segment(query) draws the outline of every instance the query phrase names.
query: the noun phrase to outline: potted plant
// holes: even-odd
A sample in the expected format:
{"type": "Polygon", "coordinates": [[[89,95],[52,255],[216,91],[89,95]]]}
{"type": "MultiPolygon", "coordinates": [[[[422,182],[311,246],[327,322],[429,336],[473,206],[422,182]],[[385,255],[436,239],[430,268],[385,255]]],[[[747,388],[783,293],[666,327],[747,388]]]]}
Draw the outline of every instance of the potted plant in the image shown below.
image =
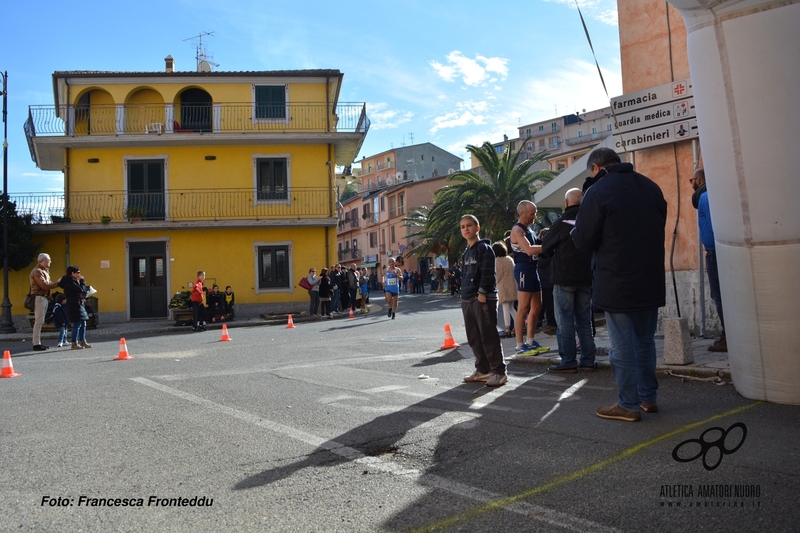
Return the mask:
{"type": "Polygon", "coordinates": [[[132,222],[139,221],[143,220],[147,214],[146,210],[140,206],[129,206],[126,210],[125,214],[127,219],[132,222]]]}
{"type": "Polygon", "coordinates": [[[111,219],[111,217],[106,215],[102,216],[101,217],[101,224],[106,225],[107,225],[110,223],[111,219]]]}

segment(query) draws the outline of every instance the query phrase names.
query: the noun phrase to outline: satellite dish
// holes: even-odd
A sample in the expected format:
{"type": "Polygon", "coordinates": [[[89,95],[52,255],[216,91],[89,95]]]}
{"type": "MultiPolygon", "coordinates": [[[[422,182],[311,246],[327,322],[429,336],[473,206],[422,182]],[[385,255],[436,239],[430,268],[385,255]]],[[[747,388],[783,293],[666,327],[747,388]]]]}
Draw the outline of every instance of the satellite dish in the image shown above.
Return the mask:
{"type": "Polygon", "coordinates": [[[398,181],[401,181],[403,178],[403,173],[401,172],[397,172],[395,176],[398,181]]]}
{"type": "Polygon", "coordinates": [[[390,186],[394,184],[394,178],[390,177],[387,177],[386,180],[386,184],[390,186]]]}
{"type": "Polygon", "coordinates": [[[448,175],[450,175],[456,172],[455,169],[451,168],[449,168],[448,171],[448,175]]]}

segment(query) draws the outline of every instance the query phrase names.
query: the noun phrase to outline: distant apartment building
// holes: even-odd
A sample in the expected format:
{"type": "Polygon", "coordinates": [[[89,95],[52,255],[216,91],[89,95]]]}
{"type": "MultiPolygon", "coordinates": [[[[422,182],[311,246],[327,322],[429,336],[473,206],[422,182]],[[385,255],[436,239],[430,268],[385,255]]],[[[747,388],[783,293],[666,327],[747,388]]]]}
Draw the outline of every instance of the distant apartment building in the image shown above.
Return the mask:
{"type": "MultiPolygon", "coordinates": [[[[512,151],[521,150],[519,162],[543,152],[549,153],[543,161],[534,165],[533,170],[549,170],[560,172],[566,169],[605,138],[613,134],[613,119],[610,106],[602,109],[557,117],[518,127],[518,139],[509,139],[506,135],[502,142],[493,144],[498,152],[502,153],[508,146],[512,151]]],[[[472,157],[472,168],[479,167],[479,162],[472,157]]]]}
{"type": "Polygon", "coordinates": [[[426,271],[431,267],[432,258],[409,255],[409,251],[416,243],[407,236],[417,230],[406,225],[403,219],[412,211],[422,206],[432,206],[435,191],[445,185],[447,176],[460,169],[462,159],[430,143],[423,143],[394,149],[361,159],[359,168],[352,169],[359,194],[340,205],[337,240],[339,262],[346,264],[352,264],[377,269],[377,273],[382,273],[379,267],[386,264],[387,257],[403,256],[404,269],[426,271]]]}

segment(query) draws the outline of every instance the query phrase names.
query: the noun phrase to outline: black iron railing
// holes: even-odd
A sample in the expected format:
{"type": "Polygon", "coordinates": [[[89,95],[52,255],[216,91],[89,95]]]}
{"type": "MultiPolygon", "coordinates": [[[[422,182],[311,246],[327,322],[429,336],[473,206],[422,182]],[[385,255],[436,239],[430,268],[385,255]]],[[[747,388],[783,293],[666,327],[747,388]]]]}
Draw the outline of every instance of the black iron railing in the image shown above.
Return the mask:
{"type": "Polygon", "coordinates": [[[333,108],[323,103],[302,103],[279,105],[258,105],[251,103],[215,103],[211,104],[161,105],[110,105],[94,104],[86,106],[29,106],[29,118],[24,127],[27,137],[54,135],[70,136],[89,135],[120,135],[187,134],[209,132],[219,133],[298,132],[338,132],[367,133],[370,124],[364,103],[342,103],[333,108]]]}
{"type": "Polygon", "coordinates": [[[64,223],[90,223],[109,224],[121,222],[134,222],[139,220],[176,222],[195,221],[252,220],[326,218],[332,216],[334,200],[329,189],[321,188],[292,188],[283,190],[258,191],[251,189],[219,189],[211,191],[193,190],[174,190],[158,193],[92,192],[72,193],[68,195],[47,193],[11,194],[9,199],[17,204],[17,213],[32,215],[34,223],[41,224],[64,223]]]}

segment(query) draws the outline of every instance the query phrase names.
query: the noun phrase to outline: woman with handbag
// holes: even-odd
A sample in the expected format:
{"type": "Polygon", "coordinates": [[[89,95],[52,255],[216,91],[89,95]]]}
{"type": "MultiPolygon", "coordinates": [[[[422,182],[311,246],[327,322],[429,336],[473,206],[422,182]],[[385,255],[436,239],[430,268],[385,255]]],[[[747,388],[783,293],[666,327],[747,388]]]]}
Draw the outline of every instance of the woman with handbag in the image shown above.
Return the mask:
{"type": "Polygon", "coordinates": [[[319,294],[319,290],[320,278],[316,276],[316,268],[311,268],[307,277],[306,278],[306,283],[301,283],[301,285],[309,291],[310,301],[309,316],[313,317],[317,317],[320,303],[319,294]]]}
{"type": "Polygon", "coordinates": [[[66,305],[69,318],[73,325],[72,332],[72,350],[88,348],[92,348],[92,346],[86,342],[86,323],[89,318],[85,306],[85,302],[88,289],[79,267],[70,265],[67,269],[67,274],[61,278],[58,284],[64,291],[66,298],[66,305]]]}

